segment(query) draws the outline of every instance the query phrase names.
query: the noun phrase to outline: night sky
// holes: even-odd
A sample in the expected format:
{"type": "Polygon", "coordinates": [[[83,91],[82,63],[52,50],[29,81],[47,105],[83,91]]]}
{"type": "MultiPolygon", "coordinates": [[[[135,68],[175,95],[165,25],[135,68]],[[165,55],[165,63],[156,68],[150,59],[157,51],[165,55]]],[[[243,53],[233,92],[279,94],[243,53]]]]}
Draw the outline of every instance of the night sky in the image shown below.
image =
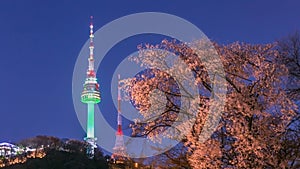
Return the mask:
{"type": "MultiPolygon", "coordinates": [[[[269,43],[300,29],[300,1],[296,0],[267,0],[263,1],[255,0],[247,2],[239,0],[223,1],[211,0],[203,1],[163,0],[159,1],[129,0],[103,2],[99,0],[92,1],[66,0],[47,0],[43,1],[37,0],[0,0],[0,115],[0,142],[5,141],[15,142],[25,138],[40,135],[50,135],[62,138],[70,138],[81,139],[86,135],[77,119],[72,100],[72,76],[75,63],[81,49],[88,39],[89,33],[89,17],[93,14],[95,31],[111,21],[123,16],[140,12],[162,12],[176,15],[189,21],[197,26],[212,40],[222,44],[238,41],[252,43],[269,43]]],[[[103,100],[99,106],[110,124],[116,126],[116,109],[113,104],[110,90],[111,77],[113,70],[122,58],[137,50],[136,46],[142,43],[150,42],[155,43],[160,42],[162,37],[150,36],[137,36],[122,41],[108,53],[104,60],[105,64],[101,64],[97,75],[103,100]]]]}

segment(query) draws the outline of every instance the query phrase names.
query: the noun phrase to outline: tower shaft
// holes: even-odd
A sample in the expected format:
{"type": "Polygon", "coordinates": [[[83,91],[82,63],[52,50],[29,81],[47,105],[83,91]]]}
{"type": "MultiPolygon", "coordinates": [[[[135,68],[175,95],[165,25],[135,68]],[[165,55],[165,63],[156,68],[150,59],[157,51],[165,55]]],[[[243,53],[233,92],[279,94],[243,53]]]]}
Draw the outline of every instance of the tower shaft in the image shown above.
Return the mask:
{"type": "Polygon", "coordinates": [[[87,138],[91,138],[94,137],[94,103],[88,103],[88,107],[87,122],[87,138]]]}

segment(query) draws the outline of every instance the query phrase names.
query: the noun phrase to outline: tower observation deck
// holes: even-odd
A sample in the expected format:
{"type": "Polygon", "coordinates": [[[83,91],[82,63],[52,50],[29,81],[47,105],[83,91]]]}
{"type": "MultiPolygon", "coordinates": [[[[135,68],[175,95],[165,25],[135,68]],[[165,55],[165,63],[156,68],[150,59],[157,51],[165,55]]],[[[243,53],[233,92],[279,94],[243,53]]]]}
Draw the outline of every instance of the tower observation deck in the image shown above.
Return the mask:
{"type": "Polygon", "coordinates": [[[88,65],[87,76],[84,83],[83,88],[83,90],[81,94],[81,102],[87,104],[87,127],[86,131],[87,135],[84,139],[88,144],[87,151],[87,155],[90,159],[94,157],[94,150],[96,147],[96,142],[97,138],[95,137],[94,128],[94,105],[100,102],[101,100],[99,89],[99,85],[97,82],[96,74],[94,68],[94,44],[93,40],[94,36],[93,29],[93,23],[92,21],[93,17],[91,17],[90,29],[90,33],[89,38],[90,38],[89,51],[88,65]]]}

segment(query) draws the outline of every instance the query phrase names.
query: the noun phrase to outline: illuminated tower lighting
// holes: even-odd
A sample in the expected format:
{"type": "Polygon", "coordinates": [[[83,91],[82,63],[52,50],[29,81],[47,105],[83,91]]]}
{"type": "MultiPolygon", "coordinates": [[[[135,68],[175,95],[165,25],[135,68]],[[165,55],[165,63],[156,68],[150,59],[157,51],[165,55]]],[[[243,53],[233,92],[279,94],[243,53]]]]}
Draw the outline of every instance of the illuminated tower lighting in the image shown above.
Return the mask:
{"type": "Polygon", "coordinates": [[[90,37],[89,52],[88,65],[87,76],[84,83],[83,87],[84,87],[82,92],[81,95],[81,102],[87,104],[87,127],[86,131],[87,135],[84,139],[88,144],[87,151],[87,155],[91,160],[94,156],[94,150],[96,147],[96,142],[97,138],[95,138],[94,129],[94,105],[100,102],[101,101],[99,89],[99,85],[97,82],[96,74],[94,68],[94,45],[93,40],[94,36],[93,31],[93,25],[92,21],[93,17],[91,16],[90,28],[90,32],[89,39],[90,37]]]}
{"type": "Polygon", "coordinates": [[[118,75],[118,111],[117,122],[118,126],[116,134],[116,138],[115,145],[113,149],[113,153],[112,158],[116,163],[124,163],[127,158],[126,148],[124,144],[123,136],[122,125],[121,108],[121,96],[120,89],[121,91],[120,82],[120,75],[118,75]]]}

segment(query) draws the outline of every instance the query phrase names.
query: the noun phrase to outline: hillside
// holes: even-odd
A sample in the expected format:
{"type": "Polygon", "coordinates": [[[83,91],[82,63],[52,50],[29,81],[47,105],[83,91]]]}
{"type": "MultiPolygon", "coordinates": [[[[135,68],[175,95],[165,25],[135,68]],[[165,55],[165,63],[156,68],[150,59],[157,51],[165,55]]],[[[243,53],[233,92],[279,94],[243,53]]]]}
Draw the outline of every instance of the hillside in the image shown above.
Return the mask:
{"type": "Polygon", "coordinates": [[[11,155],[11,157],[1,157],[0,162],[5,165],[4,169],[107,169],[108,165],[104,157],[102,152],[99,148],[95,149],[95,159],[88,159],[85,153],[86,151],[86,143],[82,141],[67,139],[60,139],[55,137],[47,136],[36,136],[36,137],[23,140],[17,144],[21,147],[28,147],[35,148],[37,151],[28,153],[29,152],[18,153],[18,155],[11,155]]]}
{"type": "Polygon", "coordinates": [[[28,159],[26,163],[13,165],[12,166],[4,167],[4,169],[106,169],[109,167],[108,166],[105,159],[104,158],[100,158],[92,160],[89,160],[84,154],[80,153],[73,153],[54,150],[50,150],[44,158],[38,159],[28,159]]]}

